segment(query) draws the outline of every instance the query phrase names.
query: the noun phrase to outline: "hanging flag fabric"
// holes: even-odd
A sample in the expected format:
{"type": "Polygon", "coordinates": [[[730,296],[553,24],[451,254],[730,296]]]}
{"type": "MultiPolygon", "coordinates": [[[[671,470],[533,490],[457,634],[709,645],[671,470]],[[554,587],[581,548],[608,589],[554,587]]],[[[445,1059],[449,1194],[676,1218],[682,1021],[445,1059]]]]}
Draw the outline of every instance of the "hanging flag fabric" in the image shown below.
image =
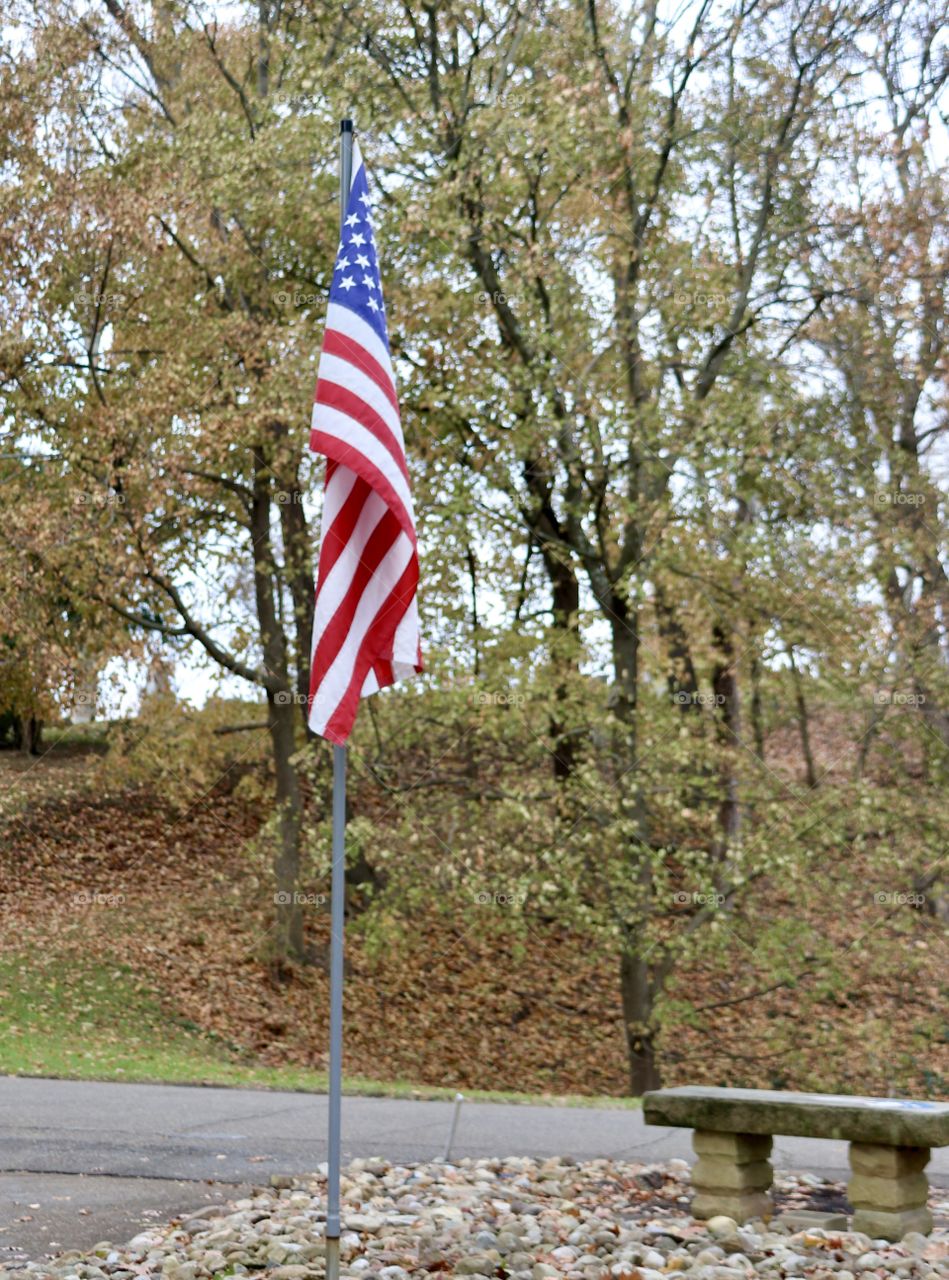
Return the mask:
{"type": "Polygon", "coordinates": [[[333,277],[313,411],[311,449],[326,456],[327,463],[312,642],[309,723],[315,733],[341,746],[349,738],[361,698],[423,670],[416,594],[419,571],[414,516],[399,409],[390,354],[366,175],[358,147],[354,144],[352,181],[333,277]]]}

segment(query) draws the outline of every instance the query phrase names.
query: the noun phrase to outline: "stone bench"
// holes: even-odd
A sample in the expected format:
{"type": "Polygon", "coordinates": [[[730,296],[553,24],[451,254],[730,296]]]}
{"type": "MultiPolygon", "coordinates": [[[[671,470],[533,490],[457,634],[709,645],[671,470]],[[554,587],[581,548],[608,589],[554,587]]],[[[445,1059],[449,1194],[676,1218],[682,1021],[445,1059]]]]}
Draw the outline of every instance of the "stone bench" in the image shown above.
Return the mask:
{"type": "Polygon", "coordinates": [[[695,1192],[692,1215],[700,1220],[723,1214],[740,1223],[773,1214],[770,1189],[773,1175],[770,1159],[773,1134],[847,1140],[852,1173],[847,1192],[854,1211],[852,1228],[875,1238],[898,1240],[911,1231],[929,1234],[933,1221],[927,1206],[928,1180],[924,1171],[932,1148],[949,1145],[949,1103],[710,1087],[681,1087],[644,1094],[643,1103],[646,1124],[692,1128],[697,1161],[691,1173],[695,1192]]]}

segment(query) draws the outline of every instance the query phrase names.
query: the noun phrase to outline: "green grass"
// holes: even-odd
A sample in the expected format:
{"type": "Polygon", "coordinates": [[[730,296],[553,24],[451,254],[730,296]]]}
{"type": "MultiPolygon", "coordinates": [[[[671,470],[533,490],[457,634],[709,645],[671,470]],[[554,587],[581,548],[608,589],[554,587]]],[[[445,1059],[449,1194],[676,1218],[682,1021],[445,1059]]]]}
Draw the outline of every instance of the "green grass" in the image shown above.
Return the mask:
{"type": "Polygon", "coordinates": [[[64,723],[43,726],[42,752],[64,748],[76,750],[93,749],[104,751],[112,723],[107,721],[98,721],[77,725],[64,723]]]}
{"type": "MultiPolygon", "coordinates": [[[[97,1080],[251,1087],[325,1093],[326,1074],[300,1068],[261,1066],[226,1041],[168,1014],[154,994],[124,966],[99,965],[33,954],[0,955],[0,1074],[97,1080]]],[[[465,1098],[473,1101],[622,1108],[639,1107],[639,1099],[574,1096],[532,1095],[508,1091],[464,1090],[465,1098]]],[[[453,1088],[418,1085],[408,1081],[382,1081],[347,1076],[344,1085],[346,1094],[448,1100],[456,1096],[453,1088]]]]}

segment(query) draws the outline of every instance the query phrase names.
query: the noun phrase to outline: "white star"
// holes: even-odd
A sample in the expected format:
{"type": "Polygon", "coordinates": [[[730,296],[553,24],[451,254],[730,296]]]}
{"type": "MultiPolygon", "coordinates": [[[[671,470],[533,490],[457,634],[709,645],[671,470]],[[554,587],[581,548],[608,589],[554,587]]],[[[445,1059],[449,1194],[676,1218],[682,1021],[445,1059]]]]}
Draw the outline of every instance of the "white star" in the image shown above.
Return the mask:
{"type": "Polygon", "coordinates": [[[374,282],[371,276],[365,275],[363,278],[363,284],[372,290],[376,287],[374,282]]]}
{"type": "Polygon", "coordinates": [[[350,243],[360,246],[366,243],[366,238],[360,233],[353,233],[350,243]]]}
{"type": "Polygon", "coordinates": [[[360,202],[367,206],[371,204],[371,201],[367,193],[363,193],[358,197],[360,202]]]}
{"type": "Polygon", "coordinates": [[[356,225],[359,221],[359,215],[355,212],[347,216],[344,223],[348,226],[352,226],[356,225]]]}
{"type": "Polygon", "coordinates": [[[356,282],[352,277],[346,277],[340,281],[340,286],[348,291],[350,289],[355,286],[356,282]]]}
{"type": "Polygon", "coordinates": [[[336,266],[337,270],[341,271],[347,269],[350,265],[349,260],[345,256],[338,259],[336,266]]]}
{"type": "Polygon", "coordinates": [[[379,306],[374,298],[370,297],[367,302],[367,304],[371,310],[375,312],[379,310],[379,306]]]}
{"type": "Polygon", "coordinates": [[[363,269],[369,268],[370,263],[370,259],[363,254],[358,254],[355,259],[356,265],[363,269]]]}

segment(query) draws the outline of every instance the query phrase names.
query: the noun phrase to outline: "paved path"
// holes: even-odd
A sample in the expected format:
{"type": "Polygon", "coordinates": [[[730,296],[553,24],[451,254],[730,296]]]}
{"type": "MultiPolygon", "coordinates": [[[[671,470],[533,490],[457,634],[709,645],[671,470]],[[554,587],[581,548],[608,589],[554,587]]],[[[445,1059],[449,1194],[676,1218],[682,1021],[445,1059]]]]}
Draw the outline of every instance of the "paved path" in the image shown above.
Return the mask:
{"type": "MultiPolygon", "coordinates": [[[[36,1256],[57,1244],[68,1249],[133,1234],[141,1222],[170,1214],[222,1196],[220,1185],[266,1182],[271,1173],[310,1173],[326,1156],[326,1097],[299,1093],[28,1079],[0,1077],[0,1265],[18,1249],[36,1256]]],[[[688,1131],[645,1126],[641,1111],[464,1103],[452,1156],[567,1155],[577,1158],[607,1157],[648,1162],[692,1155],[688,1131]]],[[[376,1154],[404,1162],[443,1157],[453,1103],[379,1098],[346,1098],[343,1109],[344,1158],[376,1154]]],[[[834,1178],[847,1176],[846,1144],[777,1137],[773,1162],[780,1168],[808,1169],[834,1178]]],[[[929,1175],[934,1182],[949,1186],[949,1148],[934,1153],[929,1175]]]]}
{"type": "Polygon", "coordinates": [[[181,1213],[199,1210],[210,1204],[221,1203],[241,1193],[232,1184],[213,1184],[161,1179],[132,1179],[32,1173],[0,1173],[0,1269],[14,1263],[40,1259],[46,1254],[70,1248],[89,1248],[105,1239],[121,1244],[147,1226],[162,1222],[181,1213]]]}

